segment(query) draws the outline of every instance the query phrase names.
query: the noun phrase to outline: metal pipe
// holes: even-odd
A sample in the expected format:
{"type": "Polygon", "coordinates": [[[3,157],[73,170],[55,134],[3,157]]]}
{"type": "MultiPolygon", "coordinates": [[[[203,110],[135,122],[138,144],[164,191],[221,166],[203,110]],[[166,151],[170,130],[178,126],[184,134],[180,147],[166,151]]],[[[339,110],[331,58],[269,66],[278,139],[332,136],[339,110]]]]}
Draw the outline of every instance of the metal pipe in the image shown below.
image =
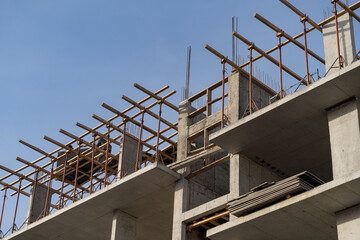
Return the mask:
{"type": "Polygon", "coordinates": [[[90,181],[90,187],[89,192],[91,195],[93,188],[93,178],[94,164],[95,152],[95,148],[96,134],[94,133],[92,133],[93,138],[92,149],[92,159],[91,164],[90,181]]]}
{"type": "Polygon", "coordinates": [[[65,160],[63,165],[64,165],[63,175],[62,180],[62,184],[59,199],[60,197],[60,205],[62,209],[64,206],[64,201],[63,192],[65,180],[66,174],[66,169],[68,158],[68,152],[66,149],[65,156],[65,160]]]}
{"type": "Polygon", "coordinates": [[[306,68],[307,84],[308,85],[310,85],[311,82],[310,79],[309,67],[308,60],[308,53],[307,42],[306,25],[307,20],[308,22],[308,17],[306,15],[300,20],[303,24],[304,34],[304,48],[305,52],[306,68]]]}
{"type": "Polygon", "coordinates": [[[19,178],[19,185],[17,199],[16,203],[14,216],[12,228],[12,234],[15,230],[15,229],[16,223],[15,225],[17,213],[19,200],[21,187],[22,179],[23,178],[19,178]]]}
{"type": "Polygon", "coordinates": [[[225,59],[221,59],[222,67],[222,101],[221,118],[221,128],[225,127],[224,126],[224,103],[225,87],[225,74],[226,70],[225,67],[226,61],[225,59]]]}
{"type": "Polygon", "coordinates": [[[108,162],[109,155],[110,139],[110,125],[107,125],[108,132],[107,137],[106,151],[105,158],[105,168],[104,183],[104,187],[106,187],[107,183],[107,178],[108,162]]]}
{"type": "Polygon", "coordinates": [[[48,213],[49,203],[50,194],[50,190],[52,181],[53,169],[54,165],[54,161],[52,159],[52,164],[50,173],[49,175],[48,186],[46,198],[45,205],[45,210],[44,208],[45,217],[48,213]]]}
{"type": "Polygon", "coordinates": [[[251,115],[252,112],[252,100],[253,102],[252,95],[252,61],[253,63],[252,58],[252,53],[253,47],[251,44],[248,48],[250,53],[250,54],[249,58],[250,57],[249,61],[250,59],[249,70],[249,111],[251,115]]]}
{"type": "Polygon", "coordinates": [[[341,57],[340,50],[340,42],[339,38],[338,23],[337,8],[336,1],[334,0],[330,1],[333,3],[334,7],[335,23],[336,29],[337,45],[338,58],[339,68],[340,70],[342,67],[341,57]]]}
{"type": "Polygon", "coordinates": [[[3,217],[5,206],[6,199],[7,195],[7,189],[9,188],[5,187],[5,189],[3,201],[1,214],[0,219],[0,231],[1,233],[1,229],[3,217]]]}
{"type": "Polygon", "coordinates": [[[79,140],[78,143],[77,160],[76,164],[75,177],[74,187],[73,194],[73,201],[74,203],[76,198],[77,184],[78,177],[79,165],[80,160],[81,146],[81,140],[79,140]]]}
{"type": "Polygon", "coordinates": [[[123,174],[123,165],[124,157],[125,143],[126,131],[126,127],[127,119],[124,118],[123,120],[124,124],[123,134],[122,138],[121,149],[121,164],[119,177],[122,178],[123,174]]]}
{"type": "Polygon", "coordinates": [[[137,154],[135,166],[135,170],[136,172],[139,168],[140,152],[142,136],[144,120],[144,116],[145,112],[143,111],[142,110],[142,115],[141,119],[140,128],[138,144],[137,150],[137,154]]]}
{"type": "Polygon", "coordinates": [[[278,50],[279,48],[279,70],[280,86],[280,93],[279,95],[280,99],[283,98],[283,87],[282,70],[282,53],[281,42],[282,32],[279,32],[278,34],[277,32],[277,36],[279,41],[278,50]]]}
{"type": "Polygon", "coordinates": [[[159,158],[159,146],[160,130],[161,119],[162,109],[162,105],[163,101],[161,100],[159,100],[159,111],[158,126],[157,137],[156,152],[156,162],[158,162],[159,158]]]}

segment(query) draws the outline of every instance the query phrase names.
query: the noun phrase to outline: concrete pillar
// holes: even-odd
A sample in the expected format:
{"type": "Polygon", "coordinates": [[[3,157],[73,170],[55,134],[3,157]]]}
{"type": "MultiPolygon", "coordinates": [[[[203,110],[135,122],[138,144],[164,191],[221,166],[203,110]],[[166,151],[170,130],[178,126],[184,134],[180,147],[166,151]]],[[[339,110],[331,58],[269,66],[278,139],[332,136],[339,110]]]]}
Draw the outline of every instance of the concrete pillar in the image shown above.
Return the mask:
{"type": "Polygon", "coordinates": [[[178,162],[183,160],[187,157],[188,147],[188,140],[187,142],[188,135],[188,131],[189,121],[188,117],[190,109],[190,105],[188,101],[187,100],[180,102],[179,109],[178,130],[177,152],[177,160],[178,162]]]}
{"type": "Polygon", "coordinates": [[[336,213],[337,226],[338,238],[340,240],[356,240],[360,239],[360,205],[357,205],[357,206],[344,210],[340,212],[336,213]]]}
{"type": "Polygon", "coordinates": [[[188,209],[189,201],[188,202],[189,196],[189,191],[188,182],[183,176],[176,184],[175,188],[174,199],[173,225],[172,238],[172,240],[186,240],[186,227],[185,222],[184,224],[182,220],[183,218],[182,214],[188,209]]]}
{"type": "MultiPolygon", "coordinates": [[[[29,205],[27,213],[27,224],[33,223],[44,216],[45,212],[49,211],[49,207],[50,205],[49,203],[46,209],[45,209],[47,193],[47,188],[42,186],[37,185],[33,185],[32,189],[31,187],[31,192],[29,200],[29,205]]],[[[48,203],[49,202],[50,204],[52,195],[50,191],[48,203]]]]}
{"type": "Polygon", "coordinates": [[[111,240],[135,240],[136,238],[136,229],[137,219],[134,217],[130,215],[119,210],[115,210],[113,214],[112,226],[111,235],[111,240]]]}
{"type": "Polygon", "coordinates": [[[240,108],[240,78],[239,80],[240,75],[238,72],[229,76],[228,81],[228,107],[227,116],[230,122],[233,123],[237,121],[241,117],[240,108]]]}
{"type": "MultiPolygon", "coordinates": [[[[354,60],[356,56],[355,40],[354,36],[353,21],[352,17],[347,13],[338,18],[339,33],[340,53],[343,58],[344,58],[347,65],[351,64],[354,60]]],[[[336,33],[335,20],[334,20],[323,26],[323,33],[324,45],[326,68],[327,72],[330,68],[335,61],[334,67],[338,67],[338,62],[335,62],[338,57],[337,46],[337,40],[336,33]]],[[[329,71],[329,75],[330,73],[338,70],[338,68],[334,68],[329,71]]]]}
{"type": "Polygon", "coordinates": [[[328,120],[330,139],[332,161],[333,177],[335,179],[347,176],[347,175],[360,170],[360,163],[359,159],[360,155],[360,139],[359,116],[359,100],[354,98],[328,110],[328,120]]]}
{"type": "MultiPolygon", "coordinates": [[[[125,139],[124,148],[124,152],[122,152],[122,146],[120,146],[119,163],[118,168],[119,176],[122,170],[122,176],[126,176],[134,172],[135,172],[136,159],[137,157],[138,141],[126,136],[125,139]],[[124,155],[123,157],[121,156],[124,155]]],[[[139,161],[141,161],[142,157],[142,144],[140,147],[139,157],[139,161]]]]}

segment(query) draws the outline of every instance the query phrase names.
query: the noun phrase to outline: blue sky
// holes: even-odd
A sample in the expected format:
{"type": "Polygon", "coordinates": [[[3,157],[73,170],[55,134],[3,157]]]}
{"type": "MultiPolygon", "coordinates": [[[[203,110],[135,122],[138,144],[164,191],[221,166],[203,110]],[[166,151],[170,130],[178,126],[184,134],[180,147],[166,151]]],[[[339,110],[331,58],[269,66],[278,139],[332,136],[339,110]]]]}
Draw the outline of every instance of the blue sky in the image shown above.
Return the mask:
{"type": "MultiPolygon", "coordinates": [[[[58,133],[59,127],[79,135],[84,132],[73,124],[78,121],[92,127],[98,123],[90,117],[94,113],[104,117],[113,116],[99,106],[103,101],[121,110],[128,106],[121,98],[122,93],[139,101],[143,96],[132,85],[136,82],[153,91],[167,85],[179,93],[170,99],[176,104],[180,101],[181,89],[185,84],[186,54],[186,47],[192,45],[191,92],[195,93],[221,79],[221,65],[216,57],[203,48],[207,43],[227,56],[231,56],[231,16],[239,17],[239,32],[264,50],[268,50],[277,44],[275,33],[253,17],[254,12],[258,12],[291,35],[296,35],[302,31],[302,26],[295,14],[277,0],[191,0],[176,1],[166,0],[135,0],[131,1],[111,0],[16,0],[8,1],[2,0],[0,4],[0,99],[1,107],[0,164],[15,168],[21,166],[15,159],[16,155],[30,161],[35,160],[40,155],[17,142],[20,138],[45,150],[51,151],[57,147],[41,139],[45,134],[66,143],[69,139],[58,133]]],[[[316,22],[323,21],[323,10],[332,9],[331,1],[293,0],[291,2],[316,22]]],[[[290,45],[284,49],[284,64],[292,69],[301,76],[305,76],[304,53],[295,47],[290,45]]],[[[324,56],[321,34],[314,30],[309,36],[309,48],[321,56],[324,56]]],[[[256,64],[277,80],[279,70],[264,59],[256,64]]],[[[248,54],[246,45],[238,42],[238,53],[245,58],[248,54]]],[[[317,67],[324,74],[323,66],[311,59],[311,72],[315,72],[317,67]]],[[[285,75],[287,87],[295,81],[285,75]]],[[[173,114],[168,118],[177,119],[177,115],[173,114]]],[[[277,51],[272,55],[277,59],[277,51]]]]}

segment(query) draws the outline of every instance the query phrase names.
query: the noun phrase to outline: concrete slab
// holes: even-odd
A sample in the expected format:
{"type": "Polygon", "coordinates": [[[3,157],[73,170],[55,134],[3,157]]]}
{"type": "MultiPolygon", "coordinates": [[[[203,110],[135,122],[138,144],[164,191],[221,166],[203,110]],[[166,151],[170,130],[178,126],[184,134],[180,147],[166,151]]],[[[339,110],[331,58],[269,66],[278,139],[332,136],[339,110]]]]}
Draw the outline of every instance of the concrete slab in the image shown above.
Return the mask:
{"type": "Polygon", "coordinates": [[[336,218],[335,213],[360,203],[360,171],[347,177],[331,181],[316,188],[293,197],[260,210],[236,219],[207,231],[207,237],[213,240],[220,240],[224,239],[231,240],[263,240],[261,239],[273,240],[290,239],[295,240],[312,239],[325,240],[332,239],[337,240],[336,218]]]}
{"type": "Polygon", "coordinates": [[[210,142],[214,143],[230,153],[240,153],[252,157],[258,157],[289,175],[293,175],[305,170],[309,171],[326,181],[332,180],[331,158],[327,114],[326,109],[353,96],[360,97],[360,62],[355,62],[349,66],[324,78],[319,80],[311,85],[276,102],[210,135],[210,142]]]}
{"type": "Polygon", "coordinates": [[[87,240],[110,239],[113,210],[118,209],[137,218],[137,239],[141,240],[150,239],[157,239],[166,240],[171,239],[174,187],[175,182],[180,178],[178,174],[166,167],[158,163],[154,163],[90,195],[20,230],[4,239],[7,240],[30,240],[34,239],[55,240],[66,240],[70,239],[87,240]]]}

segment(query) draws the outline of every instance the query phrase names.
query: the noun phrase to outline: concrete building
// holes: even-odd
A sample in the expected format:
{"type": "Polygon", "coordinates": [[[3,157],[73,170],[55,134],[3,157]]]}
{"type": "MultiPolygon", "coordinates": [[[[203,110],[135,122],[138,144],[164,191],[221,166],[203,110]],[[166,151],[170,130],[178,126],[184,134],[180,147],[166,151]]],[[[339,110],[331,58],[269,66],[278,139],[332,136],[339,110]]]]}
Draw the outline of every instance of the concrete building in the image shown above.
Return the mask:
{"type": "MultiPolygon", "coordinates": [[[[108,156],[108,146],[96,150],[108,159],[119,159],[118,170],[110,174],[118,176],[116,180],[60,209],[51,214],[42,215],[39,209],[50,208],[43,186],[35,181],[30,195],[29,216],[33,219],[22,228],[3,238],[18,240],[48,239],[55,240],[65,239],[90,240],[94,239],[129,240],[155,239],[160,240],[186,240],[201,239],[224,240],[283,240],[325,239],[356,240],[360,238],[360,63],[357,58],[352,16],[345,10],[340,12],[338,19],[330,18],[319,24],[322,29],[324,41],[326,76],[283,98],[270,101],[278,93],[252,77],[252,98],[259,110],[245,115],[249,102],[249,74],[236,71],[222,81],[218,82],[180,103],[178,110],[179,120],[177,124],[176,161],[170,161],[175,147],[159,150],[157,145],[154,155],[148,154],[153,163],[139,168],[138,160],[147,157],[144,143],[124,134],[119,145],[121,149],[118,156],[108,156]],[[319,183],[300,191],[282,192],[281,197],[273,197],[281,191],[277,184],[285,184],[299,174],[307,171],[319,183]],[[240,215],[234,209],[237,201],[256,201],[250,210],[246,205],[240,215]],[[194,109],[193,103],[200,98],[206,98],[206,106],[194,109]],[[226,106],[223,111],[214,111],[213,104],[218,103],[223,99],[226,106]],[[224,95],[215,99],[212,93],[226,86],[224,95]],[[341,63],[337,64],[339,57],[336,46],[338,42],[340,47],[341,63]]],[[[161,103],[171,105],[156,95],[154,98],[160,101],[159,126],[161,116],[161,103]]],[[[152,134],[165,141],[170,138],[160,137],[159,129],[152,134]]],[[[121,130],[104,120],[108,127],[121,130]]],[[[359,7],[358,3],[350,7],[353,11],[359,7]]],[[[125,119],[123,113],[112,111],[125,119]]],[[[82,154],[79,149],[78,156],[87,159],[82,154]]],[[[99,158],[99,166],[106,160],[99,158]]],[[[68,152],[72,150],[63,146],[68,152]]]]}

